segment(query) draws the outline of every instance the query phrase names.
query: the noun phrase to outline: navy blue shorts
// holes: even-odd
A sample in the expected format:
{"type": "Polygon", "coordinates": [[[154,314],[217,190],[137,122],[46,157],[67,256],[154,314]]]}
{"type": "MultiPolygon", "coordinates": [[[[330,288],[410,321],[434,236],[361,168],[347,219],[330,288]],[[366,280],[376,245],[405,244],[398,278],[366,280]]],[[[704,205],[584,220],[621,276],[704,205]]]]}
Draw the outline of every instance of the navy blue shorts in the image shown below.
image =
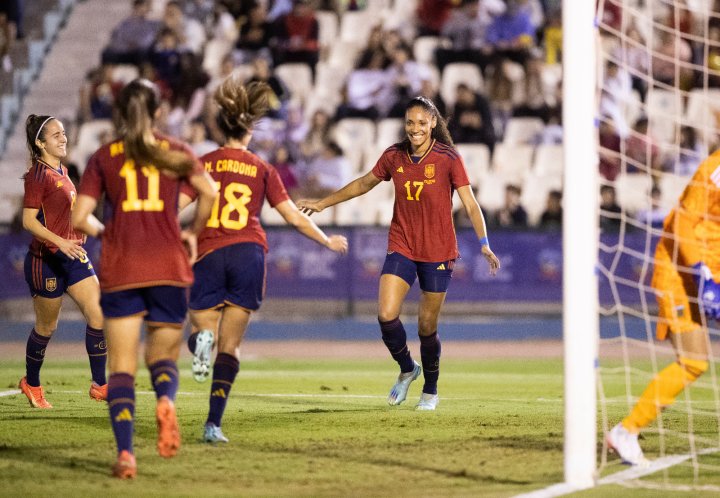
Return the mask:
{"type": "Polygon", "coordinates": [[[92,264],[86,254],[82,259],[71,259],[58,250],[56,253],[48,253],[39,258],[28,251],[24,264],[25,279],[28,284],[30,292],[33,297],[38,296],[49,298],[59,298],[66,292],[67,288],[87,278],[96,275],[92,264]]]}
{"type": "Polygon", "coordinates": [[[265,253],[263,247],[255,243],[238,243],[215,250],[208,254],[195,264],[193,269],[195,280],[191,290],[190,299],[190,310],[205,310],[218,308],[226,304],[236,305],[253,311],[259,309],[264,295],[265,287],[265,253]]]}
{"type": "Polygon", "coordinates": [[[414,261],[396,252],[392,252],[387,254],[385,262],[383,266],[381,274],[389,274],[398,276],[412,286],[417,276],[421,290],[428,292],[447,292],[452,275],[455,259],[451,260],[438,262],[420,262],[414,261]]]}
{"type": "Polygon", "coordinates": [[[104,316],[108,318],[121,318],[136,315],[144,315],[146,322],[152,325],[161,326],[165,325],[181,327],[184,322],[188,307],[187,288],[171,286],[153,286],[112,292],[102,292],[100,303],[104,316]]]}

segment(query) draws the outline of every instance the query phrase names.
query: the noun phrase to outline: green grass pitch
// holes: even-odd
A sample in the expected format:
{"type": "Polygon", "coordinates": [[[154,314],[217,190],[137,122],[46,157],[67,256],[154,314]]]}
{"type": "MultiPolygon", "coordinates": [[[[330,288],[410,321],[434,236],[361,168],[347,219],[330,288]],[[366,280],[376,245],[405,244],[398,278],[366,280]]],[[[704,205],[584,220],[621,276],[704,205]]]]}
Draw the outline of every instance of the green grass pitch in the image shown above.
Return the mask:
{"type": "MultiPolygon", "coordinates": [[[[441,404],[436,412],[413,411],[423,380],[414,383],[407,401],[399,407],[388,407],[384,398],[397,373],[390,360],[243,360],[222,425],[231,443],[214,447],[199,441],[207,410],[209,383],[199,384],[191,379],[188,362],[183,362],[178,409],[184,444],[176,458],[163,460],[155,453],[154,399],[145,370],[138,374],[135,445],[139,476],[132,482],[114,480],[108,476],[114,457],[114,443],[105,405],[88,399],[89,372],[85,361],[48,360],[42,371],[48,398],[56,407],[49,411],[32,410],[22,395],[0,396],[0,496],[309,496],[514,496],[563,481],[562,436],[563,427],[562,364],[560,360],[445,360],[440,379],[441,404]]],[[[678,496],[669,492],[604,485],[576,496],[678,496]]],[[[0,363],[0,391],[13,390],[25,367],[19,360],[0,363]]],[[[677,483],[692,483],[692,471],[683,467],[666,472],[677,483]]],[[[623,414],[624,404],[608,404],[613,421],[623,414]]],[[[720,474],[707,472],[707,485],[720,485],[720,474]]],[[[604,472],[609,473],[625,469],[615,459],[604,472]]],[[[652,437],[643,443],[651,454],[658,449],[652,437]]],[[[717,427],[700,427],[698,431],[717,432],[717,427]]],[[[621,377],[617,375],[617,392],[621,394],[621,377]]],[[[713,496],[694,490],[692,496],[713,496]]]]}

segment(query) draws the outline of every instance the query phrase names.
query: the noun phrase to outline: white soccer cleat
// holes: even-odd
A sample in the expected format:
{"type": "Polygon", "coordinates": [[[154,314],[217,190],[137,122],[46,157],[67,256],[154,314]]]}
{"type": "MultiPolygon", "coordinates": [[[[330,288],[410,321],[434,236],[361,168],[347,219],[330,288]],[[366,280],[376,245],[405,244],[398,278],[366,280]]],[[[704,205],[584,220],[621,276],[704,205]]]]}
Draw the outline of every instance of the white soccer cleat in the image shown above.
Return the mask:
{"type": "Polygon", "coordinates": [[[207,423],[204,427],[203,441],[209,443],[229,443],[229,439],[224,435],[220,427],[217,426],[212,423],[207,423]]]}
{"type": "Polygon", "coordinates": [[[211,330],[202,330],[197,334],[195,350],[192,362],[192,371],[194,379],[198,382],[205,382],[209,376],[212,350],[214,342],[214,336],[211,330]]]}
{"type": "Polygon", "coordinates": [[[609,447],[615,451],[620,457],[623,462],[632,465],[647,465],[648,461],[644,456],[643,452],[638,442],[638,434],[634,434],[630,432],[619,422],[606,436],[606,441],[609,447]]]}
{"type": "Polygon", "coordinates": [[[416,362],[414,362],[414,369],[410,372],[400,374],[397,381],[392,388],[388,396],[387,401],[389,405],[399,405],[406,399],[408,390],[411,383],[418,378],[421,372],[421,366],[416,362]]]}
{"type": "Polygon", "coordinates": [[[423,392],[415,408],[416,410],[421,411],[434,411],[439,403],[439,396],[436,394],[429,394],[423,392]]]}

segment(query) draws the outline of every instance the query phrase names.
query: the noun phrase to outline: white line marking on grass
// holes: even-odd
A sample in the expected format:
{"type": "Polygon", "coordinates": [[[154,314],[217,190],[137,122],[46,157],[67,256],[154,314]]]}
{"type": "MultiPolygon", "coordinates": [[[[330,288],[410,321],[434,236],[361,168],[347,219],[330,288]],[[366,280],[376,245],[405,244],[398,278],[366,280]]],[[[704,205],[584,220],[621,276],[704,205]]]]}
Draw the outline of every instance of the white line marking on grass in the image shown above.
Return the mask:
{"type": "MultiPolygon", "coordinates": [[[[623,485],[629,481],[633,481],[643,477],[660,471],[679,464],[692,458],[692,454],[685,454],[681,455],[672,455],[652,460],[646,465],[633,466],[629,468],[604,477],[597,481],[596,486],[611,484],[623,485]]],[[[517,495],[513,498],[552,498],[565,495],[586,488],[581,488],[564,483],[559,483],[537,491],[517,495]]],[[[720,448],[708,448],[697,452],[698,455],[703,455],[720,452],[720,448]]],[[[636,487],[646,487],[641,483],[636,483],[636,487]]],[[[648,487],[652,488],[653,486],[649,484],[648,487]]]]}
{"type": "Polygon", "coordinates": [[[19,394],[22,392],[19,390],[9,390],[7,391],[0,391],[0,397],[9,396],[19,394]]]}

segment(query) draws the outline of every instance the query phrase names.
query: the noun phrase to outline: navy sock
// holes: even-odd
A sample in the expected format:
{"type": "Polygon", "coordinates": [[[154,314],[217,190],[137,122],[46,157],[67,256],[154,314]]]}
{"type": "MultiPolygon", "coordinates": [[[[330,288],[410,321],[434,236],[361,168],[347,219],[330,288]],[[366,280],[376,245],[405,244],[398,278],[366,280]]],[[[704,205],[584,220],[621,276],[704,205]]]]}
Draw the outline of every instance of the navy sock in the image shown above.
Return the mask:
{"type": "Polygon", "coordinates": [[[379,320],[383,341],[394,359],[400,366],[401,372],[405,373],[410,372],[414,369],[414,364],[411,355],[407,346],[407,339],[405,330],[402,323],[398,317],[396,319],[384,322],[379,320]]]}
{"type": "Polygon", "coordinates": [[[175,361],[168,359],[160,360],[148,366],[151,377],[151,382],[158,398],[165,396],[174,401],[177,393],[179,382],[179,376],[177,367],[175,361]]]}
{"type": "Polygon", "coordinates": [[[213,370],[213,378],[209,406],[210,405],[207,423],[212,423],[219,427],[222,419],[232,385],[239,370],[239,361],[232,355],[225,353],[219,353],[216,358],[213,370]]]}
{"type": "Polygon", "coordinates": [[[102,329],[96,329],[87,325],[86,330],[85,343],[90,365],[92,378],[94,382],[101,386],[107,383],[105,370],[107,357],[107,348],[102,329]]]}
{"type": "Polygon", "coordinates": [[[26,376],[28,384],[33,387],[41,386],[39,373],[44,360],[46,349],[51,337],[40,336],[33,328],[27,341],[26,348],[26,376]]]}
{"type": "Polygon", "coordinates": [[[439,375],[439,371],[441,351],[441,343],[437,331],[428,336],[419,336],[420,342],[420,349],[423,371],[425,382],[423,388],[423,392],[429,394],[437,394],[437,384],[439,375]]]}
{"type": "Polygon", "coordinates": [[[116,373],[110,375],[108,383],[108,396],[107,401],[109,409],[111,423],[116,441],[118,453],[124,450],[133,453],[133,441],[135,398],[134,376],[126,373],[116,373]]]}
{"type": "Polygon", "coordinates": [[[199,333],[199,331],[197,332],[191,333],[189,337],[187,342],[188,348],[193,355],[195,354],[196,345],[197,337],[199,333]]]}

